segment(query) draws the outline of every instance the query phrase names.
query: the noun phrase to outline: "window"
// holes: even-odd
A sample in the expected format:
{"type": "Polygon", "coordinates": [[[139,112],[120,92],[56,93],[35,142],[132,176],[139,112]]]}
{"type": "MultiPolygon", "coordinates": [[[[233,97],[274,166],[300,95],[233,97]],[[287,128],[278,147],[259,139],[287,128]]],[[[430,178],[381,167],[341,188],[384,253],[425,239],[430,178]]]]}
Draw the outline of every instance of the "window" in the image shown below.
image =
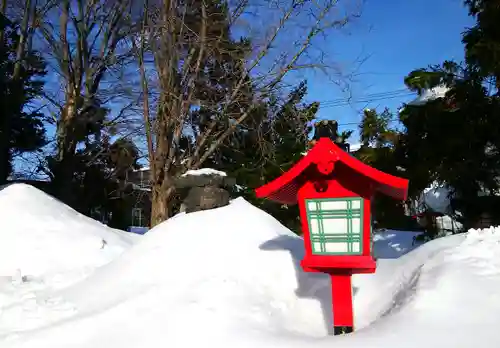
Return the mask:
{"type": "Polygon", "coordinates": [[[312,199],[306,200],[306,209],[312,247],[312,253],[319,255],[358,255],[362,253],[362,232],[363,198],[340,198],[338,199],[312,199]]]}
{"type": "Polygon", "coordinates": [[[139,183],[138,184],[140,188],[150,188],[151,185],[150,184],[149,170],[142,170],[140,173],[139,179],[139,183]]]}
{"type": "Polygon", "coordinates": [[[145,219],[143,212],[143,209],[139,208],[133,208],[132,211],[132,226],[139,227],[144,227],[145,219]]]}

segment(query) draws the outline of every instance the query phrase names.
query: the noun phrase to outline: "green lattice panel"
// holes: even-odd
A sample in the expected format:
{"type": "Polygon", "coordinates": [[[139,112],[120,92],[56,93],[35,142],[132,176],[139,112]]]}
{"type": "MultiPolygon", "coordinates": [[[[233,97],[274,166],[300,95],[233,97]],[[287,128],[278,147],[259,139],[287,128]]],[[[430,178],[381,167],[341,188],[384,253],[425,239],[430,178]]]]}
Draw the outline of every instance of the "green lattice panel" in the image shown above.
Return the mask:
{"type": "Polygon", "coordinates": [[[363,203],[363,199],[358,197],[353,198],[311,199],[306,200],[306,207],[312,250],[313,254],[324,255],[358,255],[362,253],[363,243],[362,239],[363,203]]]}

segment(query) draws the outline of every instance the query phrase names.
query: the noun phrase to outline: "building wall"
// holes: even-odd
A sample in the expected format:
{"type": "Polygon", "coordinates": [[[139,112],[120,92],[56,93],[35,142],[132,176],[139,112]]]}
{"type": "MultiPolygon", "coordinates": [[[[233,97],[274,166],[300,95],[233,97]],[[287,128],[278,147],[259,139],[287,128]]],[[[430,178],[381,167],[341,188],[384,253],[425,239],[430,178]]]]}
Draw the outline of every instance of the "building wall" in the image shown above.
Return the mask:
{"type": "Polygon", "coordinates": [[[126,183],[132,185],[134,199],[134,203],[131,208],[130,212],[131,220],[131,227],[150,227],[151,211],[151,195],[150,172],[148,169],[141,169],[139,170],[135,170],[128,173],[127,172],[126,183]]]}

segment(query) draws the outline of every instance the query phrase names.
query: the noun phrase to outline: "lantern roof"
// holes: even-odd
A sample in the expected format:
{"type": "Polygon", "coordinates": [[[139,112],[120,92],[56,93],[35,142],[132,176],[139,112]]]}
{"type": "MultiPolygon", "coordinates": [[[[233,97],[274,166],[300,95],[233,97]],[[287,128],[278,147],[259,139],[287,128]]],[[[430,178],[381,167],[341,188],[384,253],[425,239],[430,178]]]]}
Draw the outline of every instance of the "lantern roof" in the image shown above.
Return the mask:
{"type": "Polygon", "coordinates": [[[371,181],[375,190],[396,199],[403,200],[407,199],[408,180],[385,173],[363,163],[343,150],[328,138],[325,137],[318,140],[311,150],[292,167],[286,172],[279,177],[255,190],[257,198],[267,198],[283,204],[297,204],[297,192],[305,182],[301,174],[312,165],[325,161],[340,162],[371,181]]]}

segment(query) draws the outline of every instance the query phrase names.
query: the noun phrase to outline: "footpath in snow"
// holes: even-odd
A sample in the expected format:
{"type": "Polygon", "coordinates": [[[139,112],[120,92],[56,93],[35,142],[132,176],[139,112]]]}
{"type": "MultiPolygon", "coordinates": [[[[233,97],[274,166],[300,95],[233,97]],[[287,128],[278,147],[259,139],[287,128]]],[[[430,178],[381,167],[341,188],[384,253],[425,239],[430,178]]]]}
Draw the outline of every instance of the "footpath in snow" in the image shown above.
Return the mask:
{"type": "MultiPolygon", "coordinates": [[[[479,344],[483,347],[497,347],[500,337],[497,327],[500,317],[500,229],[481,230],[438,239],[412,249],[413,232],[386,231],[375,238],[375,252],[379,258],[375,275],[355,275],[353,283],[356,333],[342,337],[328,337],[328,328],[332,326],[330,284],[325,275],[302,272],[299,263],[303,255],[303,241],[270,216],[239,197],[226,207],[188,214],[180,214],[153,229],[135,242],[126,240],[122,233],[99,226],[98,232],[88,234],[101,237],[105,234],[121,251],[109,255],[110,262],[93,263],[93,272],[73,285],[59,288],[49,286],[47,277],[43,285],[29,279],[19,283],[5,276],[0,283],[0,346],[7,348],[57,348],[213,347],[341,347],[473,347],[479,344]],[[17,294],[18,301],[4,305],[7,294],[17,294]]],[[[37,230],[42,236],[45,228],[55,232],[50,222],[70,218],[71,214],[61,217],[70,208],[59,206],[52,210],[50,217],[41,213],[47,223],[37,230]]],[[[73,261],[72,253],[61,250],[61,255],[53,258],[51,269],[57,269],[58,259],[77,270],[91,261],[73,261]]],[[[75,235],[78,228],[75,221],[70,230],[59,227],[57,234],[69,234],[68,241],[86,236],[75,235]]],[[[94,256],[94,244],[88,242],[88,254],[82,252],[77,259],[94,256]]],[[[39,246],[40,258],[48,258],[44,253],[47,243],[39,246]]],[[[34,205],[25,210],[26,214],[41,208],[34,205]]],[[[28,237],[29,229],[17,229],[28,237]]],[[[46,254],[55,252],[53,244],[46,254]]]]}

